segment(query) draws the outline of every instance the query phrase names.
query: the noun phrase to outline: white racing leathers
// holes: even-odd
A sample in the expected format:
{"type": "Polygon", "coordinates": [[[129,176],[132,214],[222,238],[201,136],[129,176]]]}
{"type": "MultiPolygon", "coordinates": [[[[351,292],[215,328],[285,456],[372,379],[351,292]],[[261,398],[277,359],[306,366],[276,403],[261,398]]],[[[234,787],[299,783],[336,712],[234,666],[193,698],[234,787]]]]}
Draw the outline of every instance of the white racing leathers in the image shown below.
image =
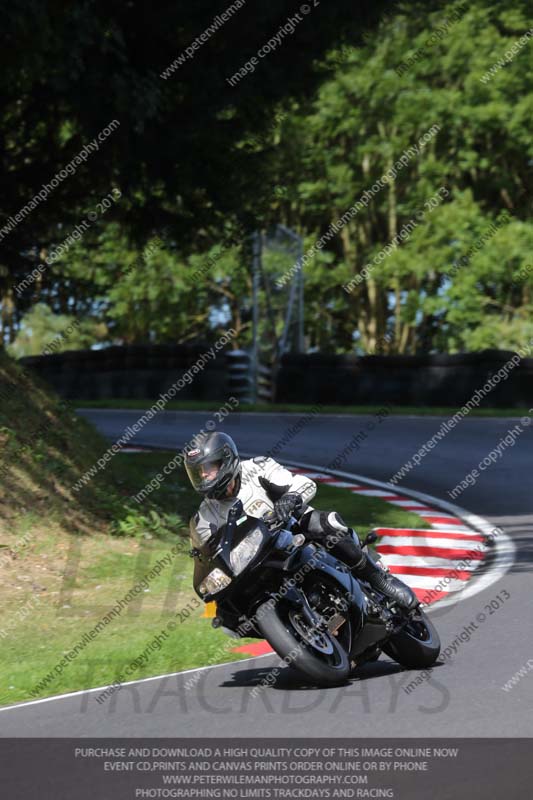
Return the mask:
{"type": "MultiPolygon", "coordinates": [[[[258,457],[241,462],[241,485],[237,497],[242,501],[244,513],[253,517],[260,518],[268,511],[273,510],[275,501],[287,492],[300,493],[303,499],[305,512],[313,510],[307,504],[315,496],[317,488],[315,482],[306,477],[292,473],[273,459],[268,457],[258,457]]],[[[220,527],[226,523],[229,510],[235,502],[235,497],[220,500],[205,498],[202,502],[197,513],[190,521],[190,531],[193,544],[206,542],[220,527]]]]}
{"type": "MultiPolygon", "coordinates": [[[[270,457],[260,457],[241,462],[241,484],[237,497],[243,502],[243,510],[247,515],[258,518],[274,508],[274,502],[287,492],[296,492],[302,495],[304,506],[298,520],[298,528],[308,540],[317,542],[328,549],[331,554],[349,566],[353,574],[361,577],[377,589],[406,608],[414,608],[418,601],[410,588],[398,579],[380,568],[370,555],[362,550],[357,533],[347,525],[336,511],[320,511],[311,508],[307,503],[315,496],[317,488],[314,481],[301,475],[294,475],[270,457]]],[[[200,547],[226,523],[229,510],[236,501],[236,497],[220,500],[204,499],[197,513],[190,521],[191,540],[194,547],[200,547]]]]}

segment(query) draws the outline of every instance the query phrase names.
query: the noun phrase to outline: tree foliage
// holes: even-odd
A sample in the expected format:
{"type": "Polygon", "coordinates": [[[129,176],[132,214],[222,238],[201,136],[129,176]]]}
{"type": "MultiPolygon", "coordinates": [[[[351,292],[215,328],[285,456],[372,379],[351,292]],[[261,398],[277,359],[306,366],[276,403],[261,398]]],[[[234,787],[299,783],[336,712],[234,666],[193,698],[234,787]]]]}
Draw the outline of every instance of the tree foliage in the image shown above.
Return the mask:
{"type": "MultiPolygon", "coordinates": [[[[216,10],[206,1],[184,11],[182,3],[169,4],[145,17],[144,3],[76,4],[65,11],[54,3],[34,1],[6,12],[7,69],[0,81],[7,101],[0,131],[5,147],[6,189],[2,203],[3,215],[16,209],[88,139],[116,117],[121,125],[85,164],[4,240],[2,317],[4,340],[14,339],[22,314],[37,302],[45,302],[55,313],[105,320],[109,341],[183,342],[208,338],[219,328],[235,326],[240,346],[250,343],[251,231],[280,222],[300,232],[314,254],[305,264],[307,346],[318,350],[407,353],[517,347],[531,339],[533,138],[530,122],[533,105],[533,46],[527,42],[511,57],[505,56],[533,23],[527,0],[388,4],[379,21],[382,4],[363,4],[357,18],[344,2],[315,10],[255,71],[232,88],[226,81],[291,14],[278,2],[258,10],[247,5],[165,80],[162,72],[209,23],[216,10]],[[123,199],[32,285],[15,298],[8,281],[32,268],[113,184],[120,187],[123,199]],[[47,52],[38,44],[26,61],[13,42],[30,44],[34,25],[49,35],[47,52]],[[331,226],[370,191],[372,197],[331,234],[331,226]],[[413,156],[412,151],[431,128],[439,130],[413,156]],[[33,12],[30,28],[21,19],[31,4],[33,12]]],[[[269,302],[282,302],[262,289],[261,337],[280,325],[268,318],[269,302]]]]}
{"type": "Polygon", "coordinates": [[[514,347],[530,336],[532,269],[528,269],[532,241],[533,135],[527,120],[533,101],[533,50],[529,44],[486,83],[480,79],[532,24],[529,3],[489,4],[482,0],[468,5],[450,2],[444,11],[419,15],[400,10],[361,45],[332,52],[326,63],[331,69],[313,101],[290,120],[278,151],[278,176],[290,179],[280,213],[284,219],[306,231],[309,247],[435,124],[439,134],[363,207],[326,246],[332,261],[325,266],[323,254],[306,268],[307,327],[312,343],[324,348],[324,332],[330,349],[350,350],[354,337],[363,352],[409,352],[470,350],[489,346],[514,347]],[[341,287],[361,272],[421,209],[426,214],[410,235],[347,295],[341,287]],[[432,211],[425,204],[444,186],[450,194],[432,211]],[[492,236],[484,237],[494,223],[507,219],[492,236]]]}

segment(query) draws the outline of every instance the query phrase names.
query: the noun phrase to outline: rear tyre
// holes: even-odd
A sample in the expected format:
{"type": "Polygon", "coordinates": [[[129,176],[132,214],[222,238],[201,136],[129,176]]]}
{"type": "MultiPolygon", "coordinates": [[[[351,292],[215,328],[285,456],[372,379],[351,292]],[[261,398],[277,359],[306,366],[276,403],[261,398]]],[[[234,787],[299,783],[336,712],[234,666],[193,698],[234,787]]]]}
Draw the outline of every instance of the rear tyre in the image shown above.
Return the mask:
{"type": "Polygon", "coordinates": [[[383,651],[398,663],[407,668],[427,668],[434,664],[440,653],[440,639],[435,627],[423,611],[418,609],[404,628],[399,632],[391,637],[382,647],[383,651]]]}
{"type": "Polygon", "coordinates": [[[281,658],[301,672],[314,683],[321,686],[334,686],[344,683],[350,674],[350,661],[345,649],[335,636],[327,632],[319,635],[310,636],[296,620],[294,609],[286,604],[273,606],[268,601],[257,609],[257,626],[265,638],[281,658]]]}

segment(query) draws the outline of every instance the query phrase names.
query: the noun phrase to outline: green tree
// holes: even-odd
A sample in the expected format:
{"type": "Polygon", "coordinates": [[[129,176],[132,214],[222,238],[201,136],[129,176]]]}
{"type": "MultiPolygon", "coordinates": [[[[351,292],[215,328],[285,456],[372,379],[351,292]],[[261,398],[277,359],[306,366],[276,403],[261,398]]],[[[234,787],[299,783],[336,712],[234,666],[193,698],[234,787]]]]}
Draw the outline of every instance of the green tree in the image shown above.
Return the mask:
{"type": "Polygon", "coordinates": [[[468,6],[451,2],[437,12],[414,14],[404,5],[365,41],[331,52],[324,64],[326,78],[312,103],[302,106],[282,127],[283,136],[277,150],[277,173],[272,180],[289,184],[279,212],[306,232],[309,247],[397,162],[435,124],[439,133],[374,194],[371,200],[330,239],[323,250],[306,267],[307,326],[312,345],[346,351],[356,342],[363,352],[374,352],[384,345],[389,352],[410,353],[432,350],[474,349],[523,341],[530,309],[531,273],[517,286],[512,282],[530,259],[533,134],[526,118],[533,104],[532,48],[528,44],[487,83],[480,79],[531,25],[530,7],[526,2],[493,4],[479,0],[468,6]],[[341,287],[361,273],[422,209],[424,220],[347,295],[341,287]],[[464,267],[449,277],[453,264],[467,256],[479,237],[507,211],[511,218],[464,267]],[[433,211],[425,205],[443,186],[449,193],[433,211]]]}
{"type": "Polygon", "coordinates": [[[15,340],[7,349],[10,355],[17,358],[25,356],[57,353],[67,350],[84,349],[92,345],[105,336],[106,332],[105,324],[90,320],[81,320],[64,315],[54,314],[50,308],[44,303],[38,303],[23,317],[20,329],[15,340]]]}
{"type": "Polygon", "coordinates": [[[213,227],[220,233],[229,218],[246,217],[250,228],[262,211],[265,162],[259,153],[236,146],[246,135],[261,135],[270,125],[273,112],[284,98],[309,95],[321,80],[314,63],[347,29],[356,34],[373,25],[386,0],[363,0],[356,15],[349,0],[311,5],[290,34],[253,72],[235,86],[228,81],[299,9],[298,3],[292,10],[279,0],[258,7],[240,0],[232,4],[232,12],[222,20],[220,3],[206,0],[192,4],[180,0],[160,6],[155,13],[142,2],[95,4],[86,0],[69,5],[52,0],[24,0],[16,5],[0,2],[2,29],[0,35],[3,60],[0,82],[3,110],[0,120],[2,195],[0,203],[0,292],[4,340],[12,339],[29,298],[13,296],[10,286],[25,276],[42,258],[41,254],[75,225],[114,186],[124,194],[116,216],[139,245],[169,225],[182,249],[198,250],[197,244],[213,227]],[[19,221],[14,218],[93,139],[96,146],[87,163],[81,164],[19,221]],[[110,123],[116,124],[110,136],[98,139],[110,123]]]}

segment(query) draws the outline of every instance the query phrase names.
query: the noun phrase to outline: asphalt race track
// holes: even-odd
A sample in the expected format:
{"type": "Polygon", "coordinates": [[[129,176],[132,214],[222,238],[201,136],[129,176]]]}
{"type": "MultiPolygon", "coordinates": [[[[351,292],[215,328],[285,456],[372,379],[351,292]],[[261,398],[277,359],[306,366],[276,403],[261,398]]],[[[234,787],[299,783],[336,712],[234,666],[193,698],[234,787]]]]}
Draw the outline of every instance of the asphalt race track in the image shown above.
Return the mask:
{"type": "MultiPolygon", "coordinates": [[[[520,419],[463,419],[396,487],[420,491],[467,509],[502,527],[516,545],[515,562],[497,583],[454,605],[430,611],[446,648],[480,612],[486,616],[467,642],[466,633],[452,660],[434,669],[432,675],[407,693],[404,688],[420,673],[405,671],[383,656],[378,662],[362,667],[348,686],[324,690],[305,687],[290,668],[283,668],[276,683],[252,698],[251,691],[280,659],[270,655],[190,673],[142,681],[124,688],[101,706],[90,692],[0,710],[1,736],[126,736],[131,737],[286,736],[525,737],[533,735],[533,669],[528,668],[509,692],[500,688],[529,662],[533,666],[532,572],[533,568],[533,426],[525,429],[476,483],[452,501],[447,493],[489,453],[520,419]],[[490,601],[503,592],[511,596],[496,610],[490,608],[490,601]],[[193,689],[184,686],[195,675],[193,689]]],[[[348,456],[339,469],[386,482],[439,429],[441,418],[388,416],[348,456]]],[[[314,418],[275,457],[324,466],[334,459],[372,419],[365,416],[326,415],[314,418]]],[[[232,413],[219,428],[232,434],[243,453],[260,454],[272,449],[302,415],[232,413]]],[[[160,412],[138,435],[133,443],[179,449],[211,418],[206,412],[160,412]]],[[[82,413],[113,441],[143,412],[90,410],[82,413]]],[[[314,505],[320,508],[320,489],[314,505]]]]}

